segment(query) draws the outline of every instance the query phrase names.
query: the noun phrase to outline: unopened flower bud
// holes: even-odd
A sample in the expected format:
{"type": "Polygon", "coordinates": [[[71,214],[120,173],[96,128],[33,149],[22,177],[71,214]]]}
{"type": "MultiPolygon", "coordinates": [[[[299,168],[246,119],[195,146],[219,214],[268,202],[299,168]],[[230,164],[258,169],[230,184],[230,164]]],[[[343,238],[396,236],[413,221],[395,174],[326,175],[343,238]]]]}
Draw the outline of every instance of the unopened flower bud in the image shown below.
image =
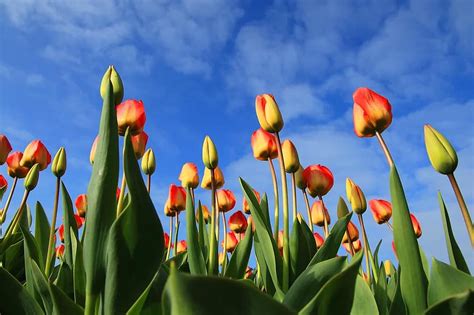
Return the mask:
{"type": "Polygon", "coordinates": [[[456,152],[448,140],[439,132],[430,125],[424,125],[424,132],[425,144],[429,159],[433,167],[437,172],[448,175],[453,173],[457,167],[458,161],[457,154],[456,152]]]}
{"type": "Polygon", "coordinates": [[[123,98],[124,94],[124,89],[122,81],[119,75],[116,71],[113,65],[109,66],[104,75],[102,79],[100,89],[100,93],[102,98],[105,98],[106,89],[109,81],[112,83],[114,102],[115,106],[116,105],[120,104],[123,98]]]}
{"type": "Polygon", "coordinates": [[[156,166],[155,156],[153,151],[150,147],[144,154],[141,161],[141,166],[142,170],[145,175],[151,175],[155,172],[156,166]]]}
{"type": "Polygon", "coordinates": [[[66,153],[64,147],[61,147],[56,154],[53,160],[51,168],[53,174],[57,177],[62,177],[65,173],[67,164],[66,153]]]}
{"type": "Polygon", "coordinates": [[[202,152],[202,157],[203,163],[207,169],[215,169],[218,165],[218,154],[215,145],[209,136],[206,136],[203,143],[202,152]]]}
{"type": "Polygon", "coordinates": [[[32,191],[36,186],[38,182],[39,178],[40,165],[37,162],[28,172],[24,180],[24,186],[27,191],[32,191]]]}

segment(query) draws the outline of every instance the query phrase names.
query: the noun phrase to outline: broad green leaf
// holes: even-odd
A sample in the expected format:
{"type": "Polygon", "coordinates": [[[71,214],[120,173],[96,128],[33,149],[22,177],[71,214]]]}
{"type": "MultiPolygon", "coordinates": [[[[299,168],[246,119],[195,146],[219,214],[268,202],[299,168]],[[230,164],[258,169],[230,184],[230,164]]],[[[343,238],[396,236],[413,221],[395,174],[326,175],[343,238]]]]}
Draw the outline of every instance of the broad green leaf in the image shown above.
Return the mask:
{"type": "Polygon", "coordinates": [[[390,189],[392,202],[393,212],[392,216],[393,220],[393,228],[394,240],[399,261],[402,271],[400,275],[400,283],[401,293],[404,301],[410,314],[421,314],[426,308],[427,279],[424,271],[418,243],[412,225],[407,203],[402,185],[396,168],[393,166],[390,173],[390,189]]]}
{"type": "MultiPolygon", "coordinates": [[[[305,236],[303,233],[301,225],[298,220],[294,220],[290,240],[290,259],[291,263],[290,265],[291,269],[290,284],[305,270],[308,264],[312,257],[310,251],[310,249],[305,236]]],[[[315,243],[314,236],[311,243],[315,243]]]]}
{"type": "Polygon", "coordinates": [[[157,272],[149,285],[142,294],[135,302],[132,306],[127,313],[127,315],[161,314],[161,298],[165,284],[168,277],[168,273],[165,269],[163,264],[161,269],[157,272]]]}
{"type": "Polygon", "coordinates": [[[202,206],[200,200],[198,203],[198,208],[199,216],[198,225],[199,229],[198,231],[199,245],[201,249],[202,254],[204,258],[205,262],[208,255],[207,249],[209,245],[208,240],[207,233],[208,233],[206,228],[205,223],[203,216],[202,206]]]}
{"type": "Polygon", "coordinates": [[[231,278],[237,279],[241,279],[244,277],[251,253],[253,236],[252,227],[248,225],[245,235],[244,239],[239,242],[232,255],[225,271],[225,276],[231,278]]]}
{"type": "Polygon", "coordinates": [[[374,295],[378,310],[379,314],[383,315],[388,314],[388,307],[387,284],[387,279],[384,266],[383,267],[383,263],[379,268],[378,279],[377,283],[374,284],[374,295]]]}
{"type": "Polygon", "coordinates": [[[426,277],[426,279],[429,279],[430,270],[428,269],[430,268],[429,264],[428,259],[420,244],[419,249],[420,255],[422,263],[424,273],[426,277]]]}
{"type": "Polygon", "coordinates": [[[74,294],[74,300],[78,305],[84,306],[85,300],[85,293],[86,277],[83,262],[83,253],[82,244],[78,240],[73,232],[71,227],[71,231],[70,233],[71,237],[71,241],[73,256],[73,272],[74,294]]]}
{"type": "Polygon", "coordinates": [[[260,201],[260,207],[265,220],[264,220],[267,227],[271,230],[270,216],[269,211],[267,194],[265,193],[264,193],[260,201]]]}
{"type": "Polygon", "coordinates": [[[259,287],[263,286],[268,294],[273,296],[275,294],[276,290],[271,276],[265,260],[263,251],[261,243],[259,242],[258,235],[254,233],[254,247],[256,259],[257,261],[258,277],[257,279],[259,287]]]}
{"type": "Polygon", "coordinates": [[[191,273],[191,274],[202,275],[207,274],[207,271],[204,258],[202,254],[202,251],[199,245],[198,233],[195,222],[195,213],[193,201],[190,189],[187,187],[186,200],[186,231],[187,243],[188,261],[191,273]]]}
{"type": "Polygon", "coordinates": [[[104,300],[105,313],[115,314],[126,312],[134,303],[146,288],[160,267],[163,258],[164,246],[163,229],[140,172],[131,143],[129,131],[125,133],[124,156],[124,170],[130,197],[130,204],[119,216],[110,229],[107,248],[107,273],[104,300]]]}
{"type": "Polygon", "coordinates": [[[32,276],[32,281],[36,291],[39,295],[41,297],[41,301],[46,314],[51,314],[53,311],[53,303],[48,281],[46,280],[45,276],[38,266],[34,260],[29,259],[29,263],[31,264],[32,276]]]}
{"type": "Polygon", "coordinates": [[[34,261],[38,264],[40,264],[41,268],[45,268],[41,262],[41,258],[39,252],[38,246],[33,236],[30,232],[24,225],[20,225],[21,232],[23,233],[24,241],[24,260],[25,268],[26,282],[25,286],[28,291],[30,295],[34,297],[38,303],[42,303],[41,298],[37,290],[35,289],[32,271],[31,261],[34,261]]]}
{"type": "Polygon", "coordinates": [[[453,233],[449,216],[448,212],[441,194],[442,193],[438,192],[438,197],[445,236],[446,241],[446,245],[450,262],[452,266],[466,273],[470,274],[469,269],[460,249],[457,243],[453,233]]]}
{"type": "Polygon", "coordinates": [[[378,242],[374,252],[373,254],[374,264],[376,269],[377,270],[373,271],[374,276],[375,276],[379,275],[380,271],[379,268],[380,268],[379,253],[380,247],[382,243],[382,240],[378,240],[380,241],[378,242]]]}
{"type": "Polygon", "coordinates": [[[52,315],[61,315],[65,314],[72,315],[84,315],[84,310],[80,306],[74,303],[62,290],[52,283],[50,283],[50,291],[53,303],[53,310],[52,315]]]}
{"type": "Polygon", "coordinates": [[[379,314],[376,302],[373,295],[371,290],[367,284],[361,276],[357,276],[355,287],[355,292],[352,307],[350,311],[350,315],[356,315],[379,314]]]}
{"type": "MultiPolygon", "coordinates": [[[[12,244],[8,247],[6,249],[2,254],[2,266],[18,280],[24,283],[25,279],[25,274],[24,251],[24,242],[22,238],[16,237],[17,242],[12,244]]],[[[18,234],[15,235],[18,236],[18,234]]]]}
{"type": "Polygon", "coordinates": [[[425,313],[427,315],[445,315],[449,314],[464,315],[472,315],[474,308],[474,291],[468,289],[467,291],[451,296],[431,306],[425,313]]]}
{"type": "Polygon", "coordinates": [[[405,303],[404,303],[401,292],[400,283],[400,279],[401,269],[400,266],[397,272],[390,281],[389,286],[393,281],[394,285],[394,290],[393,295],[388,294],[388,296],[390,300],[390,305],[389,314],[392,315],[401,315],[408,314],[405,303]]]}
{"type": "Polygon", "coordinates": [[[302,231],[302,235],[305,237],[306,241],[309,251],[310,260],[313,258],[317,251],[317,248],[314,236],[310,228],[307,223],[303,220],[300,224],[301,229],[302,231]]]}
{"type": "Polygon", "coordinates": [[[50,229],[50,225],[44,210],[40,202],[36,202],[35,223],[35,238],[37,242],[41,259],[43,266],[46,262],[46,258],[48,249],[50,229]]]}
{"type": "Polygon", "coordinates": [[[61,262],[59,266],[57,275],[54,281],[54,284],[59,287],[63,292],[67,291],[68,296],[73,297],[74,295],[74,287],[73,270],[71,270],[68,264],[63,260],[61,260],[61,262]]]}

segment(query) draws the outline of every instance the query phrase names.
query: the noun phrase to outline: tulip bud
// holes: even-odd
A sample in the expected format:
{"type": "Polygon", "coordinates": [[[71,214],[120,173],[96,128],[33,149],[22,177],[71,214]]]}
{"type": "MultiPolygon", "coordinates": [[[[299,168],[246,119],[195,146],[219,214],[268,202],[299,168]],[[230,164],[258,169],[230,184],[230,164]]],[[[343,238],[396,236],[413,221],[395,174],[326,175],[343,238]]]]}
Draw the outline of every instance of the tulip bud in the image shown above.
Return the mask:
{"type": "MultiPolygon", "coordinates": [[[[210,213],[207,206],[203,205],[201,205],[201,207],[204,223],[207,224],[209,222],[210,218],[210,213]]],[[[196,212],[196,221],[199,222],[200,216],[199,209],[197,209],[196,212]]]]}
{"type": "Polygon", "coordinates": [[[367,207],[365,196],[359,186],[354,183],[351,179],[347,178],[346,181],[346,191],[347,197],[351,205],[354,212],[358,214],[362,214],[366,211],[367,207]]]}
{"type": "Polygon", "coordinates": [[[76,198],[75,203],[76,208],[78,216],[85,218],[87,210],[87,195],[85,194],[81,194],[76,198]]]}
{"type": "Polygon", "coordinates": [[[27,174],[29,170],[29,168],[20,166],[20,162],[23,156],[23,152],[14,152],[9,155],[6,162],[7,162],[7,171],[10,176],[14,178],[24,178],[27,174]]]}
{"type": "Polygon", "coordinates": [[[97,147],[97,143],[98,143],[99,136],[96,136],[96,137],[92,145],[90,153],[90,164],[93,165],[94,163],[95,156],[97,147]]]}
{"type": "Polygon", "coordinates": [[[182,240],[178,242],[177,247],[177,252],[178,254],[183,252],[187,251],[187,242],[184,240],[182,240]]]}
{"type": "MultiPolygon", "coordinates": [[[[360,251],[362,247],[361,242],[358,238],[357,240],[352,242],[352,246],[354,250],[354,254],[359,252],[360,251]]],[[[349,254],[353,254],[351,252],[351,248],[349,242],[347,242],[342,244],[343,246],[349,254]]]]}
{"type": "Polygon", "coordinates": [[[349,212],[348,208],[343,198],[341,197],[339,197],[337,208],[337,215],[339,219],[345,217],[349,212]]]}
{"type": "MultiPolygon", "coordinates": [[[[8,182],[6,180],[3,175],[0,174],[0,201],[1,201],[4,194],[8,186],[8,182]]],[[[0,217],[1,215],[1,210],[0,212],[0,217]]]]}
{"type": "Polygon", "coordinates": [[[324,217],[326,217],[327,224],[329,225],[331,221],[330,216],[327,209],[321,200],[316,200],[313,204],[311,208],[311,214],[312,224],[319,226],[324,226],[324,217]]]}
{"type": "Polygon", "coordinates": [[[33,140],[25,149],[21,160],[20,165],[24,167],[31,167],[35,164],[39,164],[39,171],[44,170],[51,162],[51,156],[46,148],[43,143],[39,140],[33,140]]]}
{"type": "Polygon", "coordinates": [[[264,161],[278,157],[278,150],[276,141],[275,136],[261,128],[259,128],[252,134],[251,139],[251,145],[253,153],[255,159],[259,160],[264,161]]]}
{"type": "Polygon", "coordinates": [[[141,165],[142,170],[145,175],[151,175],[155,172],[156,166],[155,156],[153,151],[150,147],[144,154],[142,158],[141,165]]]}
{"type": "Polygon", "coordinates": [[[138,134],[131,137],[131,141],[132,145],[135,155],[136,159],[138,160],[143,156],[145,152],[146,146],[148,140],[148,136],[145,131],[142,131],[142,132],[138,134]]]}
{"type": "Polygon", "coordinates": [[[169,197],[165,203],[164,208],[164,212],[166,216],[170,217],[174,217],[176,216],[176,212],[170,208],[170,206],[169,197]]]}
{"type": "Polygon", "coordinates": [[[169,203],[169,208],[173,211],[178,212],[182,211],[186,209],[186,192],[184,188],[173,184],[171,184],[169,188],[169,193],[168,197],[169,203]]]}
{"type": "Polygon", "coordinates": [[[254,223],[253,219],[251,215],[250,214],[247,218],[247,226],[250,226],[252,230],[252,232],[255,232],[256,228],[256,227],[254,223]]]}
{"type": "Polygon", "coordinates": [[[456,152],[448,140],[439,132],[430,125],[424,125],[424,134],[425,144],[429,159],[434,169],[438,172],[442,174],[452,174],[455,170],[457,166],[458,162],[457,154],[456,152]]]}
{"type": "Polygon", "coordinates": [[[420,238],[422,234],[422,231],[421,226],[416,217],[412,214],[410,214],[410,216],[412,224],[415,234],[417,238],[420,238]]]}
{"type": "Polygon", "coordinates": [[[64,252],[65,248],[64,244],[59,245],[55,250],[56,256],[57,259],[61,259],[62,260],[64,256],[64,252]]]}
{"type": "MultiPolygon", "coordinates": [[[[235,249],[239,241],[238,240],[234,232],[232,231],[227,233],[227,237],[226,248],[225,247],[226,252],[228,252],[232,253],[235,249]]],[[[224,242],[222,242],[222,246],[224,246],[224,242]]]]}
{"type": "Polygon", "coordinates": [[[119,75],[116,71],[114,66],[110,65],[103,76],[101,83],[100,90],[100,96],[104,99],[106,95],[106,89],[110,81],[112,85],[113,91],[114,104],[116,105],[120,104],[123,98],[124,94],[124,89],[122,81],[119,75]]]}
{"type": "MultiPolygon", "coordinates": [[[[202,177],[201,187],[208,190],[212,189],[211,174],[211,170],[205,167],[203,179],[202,177]]],[[[215,188],[217,189],[222,188],[225,182],[223,174],[220,168],[216,167],[214,170],[215,184],[215,188]]]]}
{"type": "Polygon", "coordinates": [[[265,130],[272,133],[279,132],[283,127],[284,123],[278,106],[273,95],[269,94],[260,94],[262,95],[257,95],[255,103],[256,105],[256,111],[257,117],[261,127],[265,130]]]}
{"type": "Polygon", "coordinates": [[[199,178],[197,166],[193,163],[188,162],[183,165],[181,172],[179,176],[179,180],[181,181],[181,185],[186,188],[191,188],[195,189],[199,184],[199,178]]]}
{"type": "Polygon", "coordinates": [[[5,135],[1,135],[0,133],[0,165],[3,165],[5,162],[7,158],[9,153],[12,151],[12,147],[8,139],[5,135]]]}
{"type": "Polygon", "coordinates": [[[170,236],[165,232],[163,232],[164,241],[164,245],[165,249],[168,249],[168,247],[173,248],[173,244],[171,243],[170,242],[170,236]]]}
{"type": "MultiPolygon", "coordinates": [[[[304,170],[302,166],[300,164],[299,167],[295,174],[296,185],[299,189],[304,190],[306,189],[306,184],[303,178],[303,172],[304,170]]],[[[286,164],[286,159],[285,162],[286,164]]]]}
{"type": "Polygon", "coordinates": [[[330,170],[326,167],[318,164],[319,165],[311,165],[304,169],[303,174],[303,178],[306,184],[309,193],[313,198],[317,196],[323,196],[327,194],[332,187],[334,183],[334,179],[333,175],[330,170]]]}
{"type": "Polygon", "coordinates": [[[353,221],[349,221],[347,226],[346,228],[346,232],[343,238],[343,243],[349,242],[349,239],[353,242],[359,239],[359,232],[357,228],[352,222],[353,221]]]}
{"type": "MultiPolygon", "coordinates": [[[[242,207],[244,212],[247,214],[249,214],[251,213],[249,204],[248,204],[247,200],[244,195],[243,200],[242,207]]],[[[260,203],[260,194],[255,190],[253,190],[255,196],[258,202],[260,203]]]]}
{"type": "Polygon", "coordinates": [[[203,163],[207,169],[215,169],[218,165],[218,154],[215,145],[209,136],[206,136],[203,143],[202,152],[202,157],[203,163]]]}
{"type": "Polygon", "coordinates": [[[51,169],[53,174],[57,177],[62,177],[65,173],[67,164],[66,157],[66,152],[64,148],[65,147],[61,147],[56,154],[53,160],[51,169]]]}
{"type": "Polygon", "coordinates": [[[382,224],[388,222],[391,217],[392,213],[392,207],[391,203],[385,200],[378,200],[374,199],[369,201],[370,208],[373,215],[374,220],[379,224],[382,224]]]}
{"type": "Polygon", "coordinates": [[[119,135],[124,136],[128,127],[130,129],[130,133],[132,136],[138,134],[142,132],[146,121],[146,116],[143,101],[131,100],[127,100],[116,106],[118,129],[119,135]]]}
{"type": "Polygon", "coordinates": [[[392,275],[392,264],[390,260],[385,260],[383,263],[385,271],[386,276],[391,277],[392,275]]]}
{"type": "Polygon", "coordinates": [[[236,212],[230,216],[229,221],[229,229],[236,233],[244,233],[246,230],[248,225],[247,220],[245,216],[242,211],[238,211],[236,212]]]}
{"type": "Polygon", "coordinates": [[[278,233],[277,246],[281,256],[283,256],[283,249],[284,235],[283,230],[280,230],[278,233]]]}
{"type": "Polygon", "coordinates": [[[38,182],[39,176],[40,166],[37,162],[37,164],[33,165],[26,175],[24,182],[24,186],[27,191],[32,191],[36,186],[38,182]]]}
{"type": "Polygon", "coordinates": [[[319,233],[315,232],[313,233],[316,244],[317,249],[319,249],[324,243],[324,239],[319,233]]]}
{"type": "Polygon", "coordinates": [[[381,133],[392,123],[392,117],[391,106],[389,102],[386,98],[367,88],[358,88],[353,95],[354,105],[353,110],[354,130],[357,136],[362,137],[373,137],[377,132],[381,133]]]}
{"type": "Polygon", "coordinates": [[[294,173],[299,170],[300,164],[298,154],[296,148],[293,143],[289,140],[284,140],[282,144],[282,153],[285,164],[285,171],[288,173],[294,173]]]}
{"type": "Polygon", "coordinates": [[[216,195],[219,211],[224,212],[228,212],[228,211],[233,209],[236,203],[235,195],[234,195],[232,191],[224,189],[220,190],[218,190],[216,195]]]}

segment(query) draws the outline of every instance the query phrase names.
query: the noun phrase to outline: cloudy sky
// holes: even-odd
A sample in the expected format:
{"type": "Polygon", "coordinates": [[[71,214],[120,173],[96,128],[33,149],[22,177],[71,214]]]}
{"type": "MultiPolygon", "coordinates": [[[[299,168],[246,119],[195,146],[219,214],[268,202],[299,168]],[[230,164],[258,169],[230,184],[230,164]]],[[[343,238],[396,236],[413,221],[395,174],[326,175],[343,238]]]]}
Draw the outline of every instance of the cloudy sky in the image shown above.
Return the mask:
{"type": "MultiPolygon", "coordinates": [[[[7,134],[15,150],[22,150],[32,139],[41,139],[53,155],[60,146],[65,146],[68,154],[68,171],[64,180],[73,196],[85,192],[91,170],[88,160],[90,147],[97,133],[101,102],[98,88],[102,75],[109,64],[115,64],[125,84],[125,98],[143,99],[147,113],[146,131],[150,136],[149,143],[157,157],[157,172],[153,179],[152,195],[161,218],[168,185],[176,182],[183,162],[196,161],[202,173],[201,148],[203,137],[210,134],[217,145],[228,188],[235,190],[240,208],[241,195],[237,179],[240,175],[260,191],[272,191],[267,164],[253,159],[250,146],[250,135],[258,126],[254,108],[255,94],[273,93],[281,107],[285,122],[281,137],[293,139],[303,165],[320,164],[328,166],[335,174],[335,186],[326,198],[329,211],[334,218],[337,198],[344,193],[345,178],[350,177],[362,187],[368,199],[377,198],[388,199],[388,167],[375,139],[359,139],[352,131],[352,93],[357,87],[367,86],[388,97],[393,107],[393,124],[384,134],[399,168],[411,209],[418,217],[423,229],[422,243],[428,255],[445,260],[447,256],[436,196],[437,190],[441,190],[448,206],[456,237],[470,263],[474,267],[474,258],[460,212],[447,178],[434,172],[429,164],[423,144],[423,124],[430,123],[448,137],[457,150],[460,161],[456,174],[470,208],[474,208],[474,88],[473,5],[471,1],[309,1],[250,1],[208,0],[70,1],[0,0],[0,133],[7,134]]],[[[366,218],[372,247],[380,239],[384,240],[381,253],[391,259],[390,234],[385,226],[376,226],[368,212],[366,218]]],[[[41,174],[40,187],[32,195],[30,201],[40,199],[51,213],[54,177],[47,171],[41,174]]],[[[207,192],[197,192],[207,205],[210,197],[207,192]]],[[[299,211],[306,213],[300,199],[299,211]]]]}

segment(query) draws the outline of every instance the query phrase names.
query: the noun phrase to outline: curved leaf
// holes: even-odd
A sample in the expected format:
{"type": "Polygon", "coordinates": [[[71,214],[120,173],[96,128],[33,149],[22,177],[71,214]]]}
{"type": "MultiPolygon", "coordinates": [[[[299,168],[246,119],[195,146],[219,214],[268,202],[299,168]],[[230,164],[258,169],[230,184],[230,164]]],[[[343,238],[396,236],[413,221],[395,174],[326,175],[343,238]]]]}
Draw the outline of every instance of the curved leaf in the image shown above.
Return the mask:
{"type": "Polygon", "coordinates": [[[474,291],[470,290],[452,296],[435,304],[425,311],[425,315],[444,315],[448,314],[465,315],[472,315],[474,308],[474,291]]]}
{"type": "Polygon", "coordinates": [[[379,314],[378,308],[372,292],[367,284],[361,276],[357,276],[355,286],[355,292],[352,307],[350,311],[350,315],[356,315],[379,314]]]}
{"type": "Polygon", "coordinates": [[[46,314],[52,314],[53,310],[53,303],[49,287],[49,284],[45,277],[45,276],[38,266],[34,260],[30,259],[32,274],[32,281],[35,288],[41,298],[41,301],[43,305],[43,309],[45,310],[46,314]]]}
{"type": "Polygon", "coordinates": [[[52,283],[50,283],[50,291],[53,303],[53,310],[52,315],[60,315],[64,314],[73,315],[83,315],[84,311],[81,307],[74,303],[62,290],[52,283]]]}
{"type": "Polygon", "coordinates": [[[36,202],[35,219],[35,226],[34,235],[38,245],[39,252],[43,266],[46,262],[46,258],[48,249],[49,240],[50,226],[48,219],[42,206],[40,202],[36,202]]]}
{"type": "Polygon", "coordinates": [[[237,279],[241,279],[244,277],[250,256],[252,247],[252,243],[253,235],[252,228],[249,226],[246,231],[244,239],[238,243],[232,255],[225,271],[225,276],[231,278],[237,279]]]}
{"type": "Polygon", "coordinates": [[[387,279],[384,266],[382,264],[379,268],[378,279],[377,283],[374,284],[374,295],[378,310],[379,314],[383,315],[388,314],[388,306],[387,283],[387,279]]]}
{"type": "MultiPolygon", "coordinates": [[[[290,257],[291,265],[290,263],[291,271],[291,283],[305,270],[308,264],[312,257],[310,251],[305,235],[303,235],[302,227],[298,220],[294,220],[290,240],[290,257]]],[[[314,236],[311,243],[315,243],[314,236]]]]}
{"type": "Polygon", "coordinates": [[[191,274],[202,275],[207,274],[207,270],[200,246],[199,245],[198,233],[195,222],[195,216],[193,200],[190,189],[188,187],[186,190],[186,221],[187,243],[188,260],[191,274]]]}

